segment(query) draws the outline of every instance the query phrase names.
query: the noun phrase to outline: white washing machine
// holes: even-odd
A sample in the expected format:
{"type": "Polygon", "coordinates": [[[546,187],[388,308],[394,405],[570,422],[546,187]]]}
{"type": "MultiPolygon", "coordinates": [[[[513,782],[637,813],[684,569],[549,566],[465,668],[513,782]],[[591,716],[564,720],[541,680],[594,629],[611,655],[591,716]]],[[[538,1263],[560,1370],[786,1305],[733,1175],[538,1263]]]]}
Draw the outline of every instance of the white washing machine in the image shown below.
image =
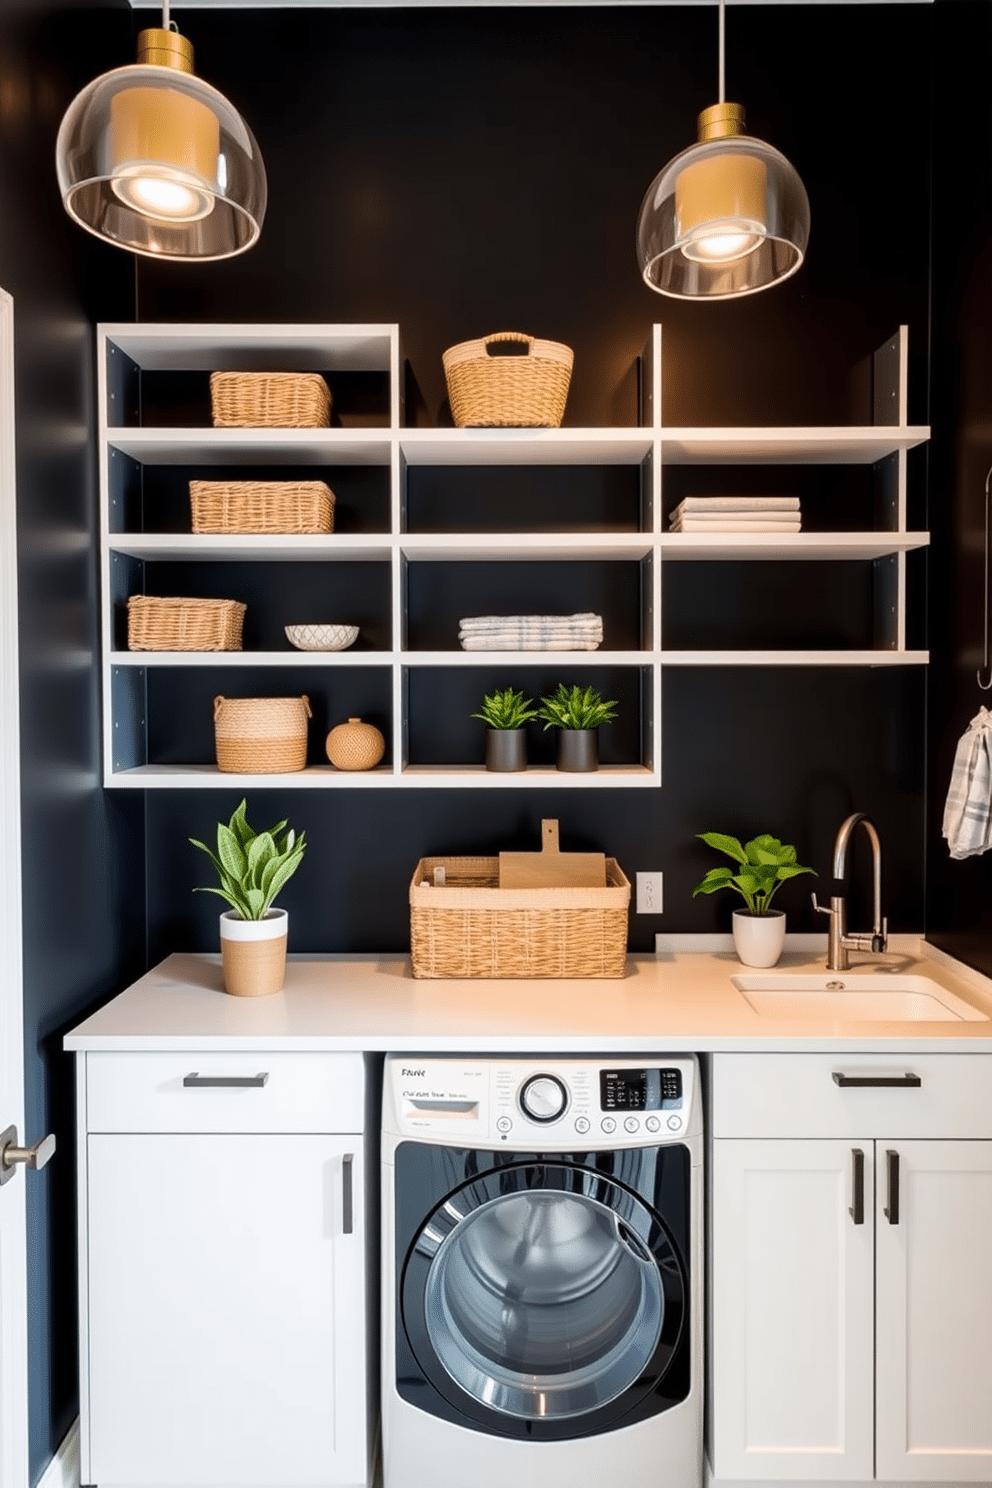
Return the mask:
{"type": "Polygon", "coordinates": [[[697,1061],[690,1056],[625,1059],[389,1055],[385,1060],[382,1127],[382,1411],[384,1488],[599,1488],[616,1479],[681,1488],[698,1488],[702,1481],[702,1124],[697,1061]]]}

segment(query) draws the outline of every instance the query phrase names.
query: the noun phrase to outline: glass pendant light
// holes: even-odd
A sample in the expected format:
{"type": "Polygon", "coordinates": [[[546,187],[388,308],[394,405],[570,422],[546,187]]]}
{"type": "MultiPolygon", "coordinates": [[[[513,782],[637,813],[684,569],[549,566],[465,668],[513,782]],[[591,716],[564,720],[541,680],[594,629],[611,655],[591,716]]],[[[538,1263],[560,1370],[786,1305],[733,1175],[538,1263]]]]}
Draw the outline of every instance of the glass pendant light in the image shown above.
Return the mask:
{"type": "Polygon", "coordinates": [[[654,290],[678,298],[715,300],[750,294],[782,281],[801,267],[809,236],[809,202],[800,177],[785,157],[767,143],[744,134],[744,110],[740,105],[724,102],[725,0],[719,0],[719,103],[699,114],[697,142],[674,158],[653,181],[642,203],[637,232],[638,255],[645,283],[654,290]]]}
{"type": "Polygon", "coordinates": [[[139,33],[136,64],[119,68],[92,81],[73,101],[61,122],[56,149],[57,176],[65,208],[79,225],[99,237],[138,254],[181,260],[211,261],[239,254],[257,242],[265,213],[267,190],[264,166],[255,139],[245,122],[224,96],[193,74],[193,48],[171,26],[165,0],[162,27],[139,33]]]}

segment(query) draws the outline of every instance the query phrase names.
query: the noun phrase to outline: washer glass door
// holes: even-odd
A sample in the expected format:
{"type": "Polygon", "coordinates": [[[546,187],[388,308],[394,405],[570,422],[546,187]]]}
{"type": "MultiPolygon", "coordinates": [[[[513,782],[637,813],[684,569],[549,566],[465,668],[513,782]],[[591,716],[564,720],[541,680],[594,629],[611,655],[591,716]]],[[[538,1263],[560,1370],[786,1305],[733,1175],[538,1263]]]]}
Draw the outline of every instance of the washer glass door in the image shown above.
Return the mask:
{"type": "Polygon", "coordinates": [[[412,1249],[404,1289],[406,1303],[420,1292],[419,1312],[429,1350],[457,1388],[484,1408],[525,1421],[564,1421],[608,1406],[648,1372],[657,1372],[659,1344],[668,1339],[665,1355],[680,1330],[683,1300],[680,1265],[656,1213],[628,1189],[589,1169],[540,1163],[506,1170],[476,1180],[451,1194],[426,1220],[412,1249]]]}

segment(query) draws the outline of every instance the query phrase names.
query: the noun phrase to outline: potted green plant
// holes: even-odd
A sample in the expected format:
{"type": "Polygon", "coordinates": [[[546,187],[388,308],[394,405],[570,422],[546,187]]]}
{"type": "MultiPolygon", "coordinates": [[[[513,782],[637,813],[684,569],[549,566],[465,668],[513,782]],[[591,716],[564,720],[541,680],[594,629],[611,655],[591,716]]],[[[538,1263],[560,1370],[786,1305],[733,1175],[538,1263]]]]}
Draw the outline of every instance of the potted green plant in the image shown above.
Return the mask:
{"type": "Polygon", "coordinates": [[[258,834],[247,823],[245,798],[227,823],[218,823],[216,852],[194,837],[188,840],[210,858],[219,877],[219,886],[198,886],[193,892],[210,892],[224,899],[231,907],[220,914],[220,936],[225,989],[233,995],[254,996],[278,991],[284,983],[289,917],[284,909],[272,907],[276,897],[299,866],[306,848],[305,831],[297,836],[284,820],[258,834]]]}
{"type": "Polygon", "coordinates": [[[526,766],[526,736],[522,728],[526,722],[538,716],[532,700],[511,688],[485,695],[479,712],[470,715],[487,724],[486,749],[486,768],[491,771],[511,772],[524,770],[526,766]]]}
{"type": "Polygon", "coordinates": [[[693,891],[693,897],[729,887],[745,900],[745,908],[734,909],[732,923],[736,951],[743,964],[756,967],[770,967],[778,961],[784,944],[786,922],[784,911],[771,908],[771,901],[783,883],[792,878],[816,871],[798,864],[795,848],[768,834],[763,834],[742,845],[736,837],[714,832],[697,834],[707,845],[727,855],[737,866],[723,866],[711,869],[693,891]]]}
{"type": "Polygon", "coordinates": [[[581,772],[597,770],[599,762],[598,729],[601,724],[612,721],[616,715],[616,701],[603,699],[596,688],[560,683],[550,696],[541,698],[537,716],[544,721],[545,730],[554,726],[559,730],[557,760],[557,768],[564,771],[581,772]]]}

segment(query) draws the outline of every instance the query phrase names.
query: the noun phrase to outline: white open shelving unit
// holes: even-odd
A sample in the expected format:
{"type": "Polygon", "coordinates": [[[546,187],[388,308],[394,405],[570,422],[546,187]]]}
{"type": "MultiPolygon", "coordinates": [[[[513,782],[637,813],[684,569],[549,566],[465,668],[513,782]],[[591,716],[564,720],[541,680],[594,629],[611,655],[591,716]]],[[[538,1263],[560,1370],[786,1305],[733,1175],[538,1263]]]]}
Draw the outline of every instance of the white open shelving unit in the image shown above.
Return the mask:
{"type": "Polygon", "coordinates": [[[116,787],[167,788],[269,785],[307,787],[654,787],[661,783],[661,670],[667,666],[886,666],[926,664],[927,653],[906,646],[906,553],[928,545],[928,533],[907,530],[907,452],[929,439],[929,428],[907,425],[907,335],[904,327],[874,355],[874,423],[865,427],[665,428],[661,421],[661,326],[655,325],[643,355],[640,376],[643,425],[608,429],[428,429],[403,426],[401,343],[397,326],[115,324],[98,328],[105,784],[116,787]],[[122,610],[129,593],[144,592],[145,564],[382,563],[389,572],[388,648],[318,654],[286,649],[216,653],[128,652],[122,610]],[[421,765],[409,757],[408,693],[418,669],[505,668],[522,687],[528,670],[550,666],[579,681],[590,668],[632,669],[640,702],[641,758],[578,776],[538,767],[507,775],[487,772],[480,760],[452,766],[421,765]],[[339,772],[328,764],[285,775],[234,776],[209,763],[157,761],[149,737],[149,691],[164,668],[251,672],[251,695],[291,695],[300,670],[327,677],[328,688],[355,667],[387,674],[391,714],[384,763],[370,772],[339,772]],[[588,652],[464,652],[457,646],[457,616],[451,620],[451,649],[419,649],[409,645],[406,600],[409,569],[419,563],[497,564],[501,562],[630,562],[640,575],[641,646],[588,652]],[[874,645],[865,650],[671,650],[664,645],[661,599],[665,568],[673,562],[861,561],[873,565],[874,645]],[[144,471],[153,466],[242,468],[246,478],[264,479],[267,467],[304,467],[311,479],[341,466],[379,467],[388,483],[388,524],[377,530],[313,536],[218,536],[145,529],[144,471]],[[640,531],[416,532],[407,523],[407,471],[418,466],[583,466],[637,466],[640,486],[640,531]],[[664,530],[662,488],[666,466],[858,464],[873,467],[881,497],[874,529],[845,532],[674,534],[664,530]],[[316,371],[328,376],[375,372],[389,388],[377,426],[300,430],[144,426],[144,374],[201,374],[215,370],[316,371]]]}

